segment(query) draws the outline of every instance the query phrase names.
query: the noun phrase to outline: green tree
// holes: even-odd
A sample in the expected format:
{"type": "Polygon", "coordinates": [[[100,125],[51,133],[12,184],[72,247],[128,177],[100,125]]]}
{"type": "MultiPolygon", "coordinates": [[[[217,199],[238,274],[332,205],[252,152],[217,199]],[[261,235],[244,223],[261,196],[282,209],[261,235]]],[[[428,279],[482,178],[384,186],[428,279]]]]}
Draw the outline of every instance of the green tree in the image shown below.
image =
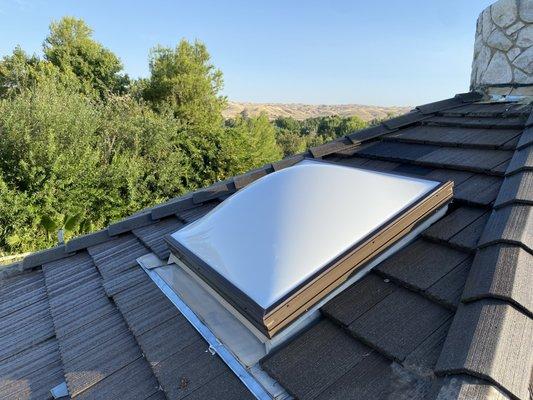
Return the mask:
{"type": "Polygon", "coordinates": [[[202,133],[219,132],[223,122],[221,113],[226,105],[226,99],[219,94],[223,86],[222,72],[214,67],[210,60],[210,56],[204,44],[197,41],[192,44],[182,39],[175,49],[158,46],[151,51],[149,66],[151,74],[145,85],[143,96],[148,101],[152,103],[155,109],[160,110],[170,108],[178,119],[195,133],[202,133]]]}
{"type": "Polygon", "coordinates": [[[0,62],[0,99],[18,94],[25,88],[31,85],[35,80],[36,69],[40,61],[36,56],[28,56],[18,45],[9,56],[4,56],[0,62]]]}
{"type": "Polygon", "coordinates": [[[227,176],[231,176],[265,164],[280,159],[282,155],[281,150],[276,141],[276,132],[274,127],[270,122],[264,113],[257,117],[245,118],[241,116],[230,122],[225,134],[221,154],[226,164],[224,169],[227,176]]]}
{"type": "Polygon", "coordinates": [[[368,124],[360,118],[356,116],[351,116],[353,117],[343,118],[336,128],[336,136],[338,137],[346,135],[365,128],[368,124]]]}
{"type": "Polygon", "coordinates": [[[117,56],[92,38],[92,30],[83,20],[72,17],[64,17],[58,22],[53,22],[50,26],[50,32],[43,45],[44,57],[64,73],[72,73],[79,78],[85,93],[96,93],[102,98],[111,93],[124,93],[127,89],[129,78],[121,72],[123,67],[121,62],[117,56]]]}

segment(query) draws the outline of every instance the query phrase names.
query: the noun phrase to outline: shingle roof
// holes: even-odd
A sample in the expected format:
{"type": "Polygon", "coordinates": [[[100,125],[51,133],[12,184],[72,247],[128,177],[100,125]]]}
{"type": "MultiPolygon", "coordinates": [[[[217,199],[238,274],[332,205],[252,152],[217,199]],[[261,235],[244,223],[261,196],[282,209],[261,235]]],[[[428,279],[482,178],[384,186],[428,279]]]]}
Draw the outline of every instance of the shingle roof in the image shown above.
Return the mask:
{"type": "Polygon", "coordinates": [[[532,230],[533,118],[530,105],[482,101],[471,93],[416,108],[413,112],[315,148],[305,154],[294,156],[138,213],[99,232],[73,239],[63,246],[33,254],[20,263],[0,271],[0,397],[45,398],[52,387],[66,380],[72,398],[207,399],[252,398],[249,392],[218,357],[206,352],[208,345],[136,264],[137,257],[153,252],[163,259],[170,253],[162,237],[204,215],[227,196],[268,173],[290,166],[308,156],[359,167],[405,173],[455,182],[454,201],[446,216],[410,245],[402,249],[322,308],[323,318],[298,337],[262,360],[262,366],[294,396],[304,399],[351,398],[436,398],[440,399],[527,398],[532,358],[532,230]]]}

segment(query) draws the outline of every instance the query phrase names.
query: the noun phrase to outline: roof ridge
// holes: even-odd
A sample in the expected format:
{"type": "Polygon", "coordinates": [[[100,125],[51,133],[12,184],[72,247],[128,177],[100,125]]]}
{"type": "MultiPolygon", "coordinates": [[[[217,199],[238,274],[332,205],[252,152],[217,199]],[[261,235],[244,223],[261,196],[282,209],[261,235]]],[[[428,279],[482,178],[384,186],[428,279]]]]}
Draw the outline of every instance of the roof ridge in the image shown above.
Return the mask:
{"type": "Polygon", "coordinates": [[[501,186],[490,216],[484,228],[476,250],[475,258],[467,278],[458,309],[448,333],[436,367],[437,374],[465,374],[488,381],[516,398],[527,398],[532,346],[531,332],[532,328],[530,290],[532,281],[530,270],[532,260],[530,227],[533,222],[533,197],[526,189],[531,187],[530,175],[526,171],[532,171],[533,147],[533,109],[522,131],[521,137],[505,173],[505,179],[501,186]],[[514,363],[516,374],[510,374],[504,369],[509,368],[509,362],[514,363]],[[505,284],[498,282],[498,278],[504,278],[505,284]],[[484,256],[492,251],[491,257],[484,256]],[[483,352],[472,350],[482,348],[483,352]]]}
{"type": "Polygon", "coordinates": [[[150,224],[158,220],[201,205],[209,201],[224,198],[265,175],[293,165],[305,158],[321,158],[328,155],[357,146],[428,118],[439,112],[463,106],[481,100],[484,96],[478,92],[458,93],[452,98],[417,106],[409,113],[387,120],[376,126],[363,129],[342,137],[309,149],[303,153],[294,155],[247,172],[215,183],[205,188],[199,189],[150,208],[143,210],[112,224],[101,230],[73,238],[64,244],[35,252],[25,257],[22,261],[0,270],[0,279],[39,267],[44,263],[54,261],[73,254],[76,252],[106,241],[118,235],[150,224]]]}

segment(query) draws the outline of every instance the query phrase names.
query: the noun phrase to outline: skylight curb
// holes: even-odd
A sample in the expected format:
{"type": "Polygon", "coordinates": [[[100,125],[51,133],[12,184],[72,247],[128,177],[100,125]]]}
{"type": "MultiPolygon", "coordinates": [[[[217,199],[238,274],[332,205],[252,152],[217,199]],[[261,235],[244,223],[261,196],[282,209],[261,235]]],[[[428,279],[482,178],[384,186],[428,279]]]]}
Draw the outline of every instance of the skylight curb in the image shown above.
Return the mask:
{"type": "Polygon", "coordinates": [[[288,171],[256,183],[253,190],[237,195],[228,203],[222,203],[209,214],[219,222],[213,227],[205,218],[164,237],[173,254],[206,282],[265,336],[271,338],[350,277],[354,271],[390,247],[431,215],[450,201],[453,191],[453,183],[423,179],[419,177],[347,167],[320,160],[311,160],[288,171]],[[353,211],[348,215],[363,223],[357,228],[342,223],[341,247],[330,247],[293,259],[294,249],[288,250],[289,243],[294,243],[285,234],[294,235],[294,230],[286,230],[284,234],[275,229],[271,231],[271,220],[267,215],[270,209],[280,217],[285,214],[299,216],[287,226],[299,227],[301,223],[308,226],[309,234],[295,241],[310,245],[321,237],[312,233],[316,228],[337,233],[340,228],[331,224],[331,216],[348,222],[347,213],[340,210],[347,206],[353,210],[352,198],[372,198],[387,193],[389,199],[363,219],[353,211]],[[330,191],[335,186],[346,203],[337,213],[328,212],[310,220],[302,212],[313,214],[309,207],[316,207],[328,198],[333,202],[330,191]],[[270,268],[277,278],[269,287],[258,286],[257,276],[249,272],[250,255],[247,249],[255,248],[261,254],[255,254],[261,261],[257,267],[263,279],[267,279],[270,268]],[[234,212],[237,202],[247,213],[243,221],[254,221],[254,232],[266,232],[251,242],[250,233],[245,233],[247,224],[236,226],[234,212]],[[354,179],[357,185],[380,182],[373,194],[363,195],[353,186],[345,186],[345,179],[354,179]],[[300,192],[300,187],[314,188],[307,203],[301,203],[293,198],[300,192]],[[224,224],[235,226],[234,236],[229,236],[224,224]],[[294,268],[288,270],[280,265],[292,259],[294,268]],[[206,256],[217,260],[212,266],[204,260],[206,256]],[[278,200],[265,202],[266,193],[278,200]],[[279,253],[271,253],[268,246],[274,246],[279,253]],[[317,181],[330,188],[322,191],[317,181]],[[263,203],[256,210],[257,200],[263,203]],[[218,242],[218,249],[211,246],[218,242]],[[398,197],[390,197],[393,191],[398,197]],[[238,245],[245,246],[239,251],[238,245]],[[260,243],[269,243],[266,247],[260,243]]]}

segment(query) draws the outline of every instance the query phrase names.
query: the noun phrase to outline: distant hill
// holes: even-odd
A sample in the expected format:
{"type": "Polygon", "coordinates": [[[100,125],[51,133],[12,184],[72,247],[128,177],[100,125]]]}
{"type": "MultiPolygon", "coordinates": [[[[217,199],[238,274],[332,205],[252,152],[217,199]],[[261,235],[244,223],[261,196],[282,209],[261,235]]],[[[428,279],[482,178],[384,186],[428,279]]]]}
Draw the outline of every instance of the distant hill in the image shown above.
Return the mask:
{"type": "Polygon", "coordinates": [[[398,115],[403,114],[409,111],[411,107],[389,107],[373,106],[354,104],[328,105],[294,104],[270,103],[259,103],[237,102],[229,101],[227,109],[223,111],[224,118],[232,118],[244,111],[251,116],[259,115],[261,112],[265,112],[272,120],[278,117],[292,117],[298,120],[303,120],[308,118],[335,115],[346,116],[351,116],[355,115],[366,121],[378,118],[386,118],[389,114],[398,115]]]}

